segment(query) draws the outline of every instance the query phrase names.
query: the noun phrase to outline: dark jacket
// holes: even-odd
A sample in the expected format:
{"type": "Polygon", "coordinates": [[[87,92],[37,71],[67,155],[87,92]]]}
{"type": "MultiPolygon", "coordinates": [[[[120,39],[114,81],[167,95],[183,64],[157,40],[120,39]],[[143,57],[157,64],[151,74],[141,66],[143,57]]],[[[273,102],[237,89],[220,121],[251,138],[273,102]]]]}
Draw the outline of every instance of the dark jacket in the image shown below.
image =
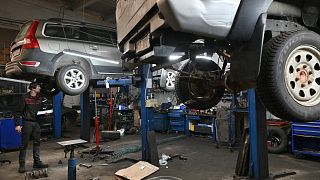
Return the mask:
{"type": "Polygon", "coordinates": [[[20,125],[20,113],[21,115],[23,120],[27,121],[31,121],[36,122],[37,120],[37,115],[38,111],[42,109],[43,104],[42,101],[42,97],[38,94],[34,97],[30,95],[30,92],[29,92],[25,94],[23,98],[24,100],[21,102],[24,103],[20,106],[21,108],[17,110],[17,113],[15,113],[15,126],[20,125]]]}

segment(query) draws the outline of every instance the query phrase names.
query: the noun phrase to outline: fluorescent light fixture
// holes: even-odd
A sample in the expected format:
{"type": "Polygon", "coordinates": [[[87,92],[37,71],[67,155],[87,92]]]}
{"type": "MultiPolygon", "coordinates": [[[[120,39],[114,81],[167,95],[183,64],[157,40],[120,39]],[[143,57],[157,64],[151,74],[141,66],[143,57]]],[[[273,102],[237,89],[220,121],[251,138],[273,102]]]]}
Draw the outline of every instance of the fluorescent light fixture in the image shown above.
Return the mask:
{"type": "Polygon", "coordinates": [[[170,55],[169,57],[169,61],[170,60],[172,61],[177,60],[183,56],[179,55],[170,55]]]}
{"type": "Polygon", "coordinates": [[[80,57],[85,58],[92,59],[105,62],[115,64],[119,64],[119,62],[117,61],[105,59],[97,57],[90,56],[83,54],[76,53],[67,51],[63,51],[64,54],[66,54],[80,57]]]}
{"type": "Polygon", "coordinates": [[[197,58],[195,59],[201,59],[212,60],[212,58],[208,56],[199,55],[195,57],[197,58]]]}

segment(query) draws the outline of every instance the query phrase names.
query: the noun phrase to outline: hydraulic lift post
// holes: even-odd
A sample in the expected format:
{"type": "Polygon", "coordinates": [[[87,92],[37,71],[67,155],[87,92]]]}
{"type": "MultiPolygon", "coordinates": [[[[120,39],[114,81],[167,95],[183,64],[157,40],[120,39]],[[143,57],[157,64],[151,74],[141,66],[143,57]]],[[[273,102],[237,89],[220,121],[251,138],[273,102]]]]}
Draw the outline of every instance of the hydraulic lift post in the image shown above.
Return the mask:
{"type": "Polygon", "coordinates": [[[263,105],[260,100],[256,95],[256,89],[248,89],[248,96],[249,108],[248,106],[249,114],[249,120],[250,142],[250,150],[249,171],[249,175],[255,179],[267,179],[269,176],[268,160],[267,137],[266,111],[266,109],[263,105]]]}
{"type": "Polygon", "coordinates": [[[259,98],[256,95],[256,89],[248,89],[248,96],[249,108],[248,106],[249,114],[249,125],[250,143],[250,147],[249,154],[250,152],[249,167],[249,177],[255,179],[274,179],[294,175],[297,173],[290,171],[288,172],[282,172],[274,174],[269,173],[268,158],[267,135],[268,134],[267,130],[266,113],[266,109],[259,98]]]}
{"type": "Polygon", "coordinates": [[[140,85],[141,91],[141,126],[142,154],[142,159],[143,161],[147,161],[149,158],[150,149],[149,149],[147,136],[148,128],[148,111],[146,107],[147,91],[152,88],[152,78],[151,65],[149,64],[147,64],[140,67],[139,68],[141,75],[141,87],[140,85]],[[151,88],[150,86],[151,84],[151,88]]]}
{"type": "Polygon", "coordinates": [[[80,99],[80,110],[81,108],[80,117],[81,120],[80,125],[80,138],[89,142],[90,142],[90,136],[91,124],[92,120],[90,116],[90,88],[87,88],[87,90],[81,94],[80,99]]]}
{"type": "Polygon", "coordinates": [[[54,122],[54,134],[55,138],[61,138],[61,119],[62,111],[61,113],[62,106],[62,102],[63,94],[64,93],[60,92],[58,94],[54,96],[53,106],[54,122]]]}

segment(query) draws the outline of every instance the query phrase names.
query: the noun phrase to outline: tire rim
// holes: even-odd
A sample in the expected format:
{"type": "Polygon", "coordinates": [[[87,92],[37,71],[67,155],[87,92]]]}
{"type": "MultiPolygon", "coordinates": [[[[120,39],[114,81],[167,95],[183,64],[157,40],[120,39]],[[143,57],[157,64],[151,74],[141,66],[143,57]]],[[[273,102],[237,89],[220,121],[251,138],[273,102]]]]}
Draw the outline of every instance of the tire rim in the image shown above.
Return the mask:
{"type": "Polygon", "coordinates": [[[272,137],[271,138],[270,143],[270,147],[276,147],[280,146],[281,142],[281,139],[275,136],[274,136],[272,137]]]}
{"type": "Polygon", "coordinates": [[[176,76],[174,72],[168,72],[166,80],[166,89],[169,90],[173,90],[175,87],[174,88],[176,76]]]}
{"type": "Polygon", "coordinates": [[[78,90],[82,88],[85,84],[85,80],[86,80],[84,75],[80,70],[76,69],[71,69],[67,71],[64,76],[64,81],[67,87],[74,90],[78,90]]]}
{"type": "Polygon", "coordinates": [[[303,45],[305,46],[300,46],[294,49],[289,56],[286,63],[285,68],[285,75],[284,73],[286,87],[290,95],[295,101],[301,105],[306,106],[312,106],[317,105],[320,101],[320,52],[315,48],[311,46],[307,46],[303,45]]]}

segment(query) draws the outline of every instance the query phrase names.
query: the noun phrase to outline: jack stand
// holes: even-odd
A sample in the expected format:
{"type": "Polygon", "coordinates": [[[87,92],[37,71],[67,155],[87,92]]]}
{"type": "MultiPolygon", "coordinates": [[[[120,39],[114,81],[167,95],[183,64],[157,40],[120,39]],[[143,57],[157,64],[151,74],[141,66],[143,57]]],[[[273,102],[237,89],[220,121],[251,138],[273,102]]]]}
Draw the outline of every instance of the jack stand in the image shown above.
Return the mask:
{"type": "Polygon", "coordinates": [[[69,146],[65,146],[65,151],[64,149],[65,154],[65,158],[67,158],[67,154],[70,150],[70,158],[68,160],[68,180],[75,180],[76,178],[76,159],[74,157],[74,149],[77,147],[73,145],[67,145],[69,146]]]}
{"type": "Polygon", "coordinates": [[[70,152],[70,157],[68,161],[68,180],[76,180],[76,160],[74,156],[74,149],[78,147],[77,145],[82,144],[88,142],[81,139],[76,139],[78,140],[74,140],[59,142],[57,143],[65,147],[64,151],[65,155],[65,158],[67,158],[67,153],[70,152]]]}

